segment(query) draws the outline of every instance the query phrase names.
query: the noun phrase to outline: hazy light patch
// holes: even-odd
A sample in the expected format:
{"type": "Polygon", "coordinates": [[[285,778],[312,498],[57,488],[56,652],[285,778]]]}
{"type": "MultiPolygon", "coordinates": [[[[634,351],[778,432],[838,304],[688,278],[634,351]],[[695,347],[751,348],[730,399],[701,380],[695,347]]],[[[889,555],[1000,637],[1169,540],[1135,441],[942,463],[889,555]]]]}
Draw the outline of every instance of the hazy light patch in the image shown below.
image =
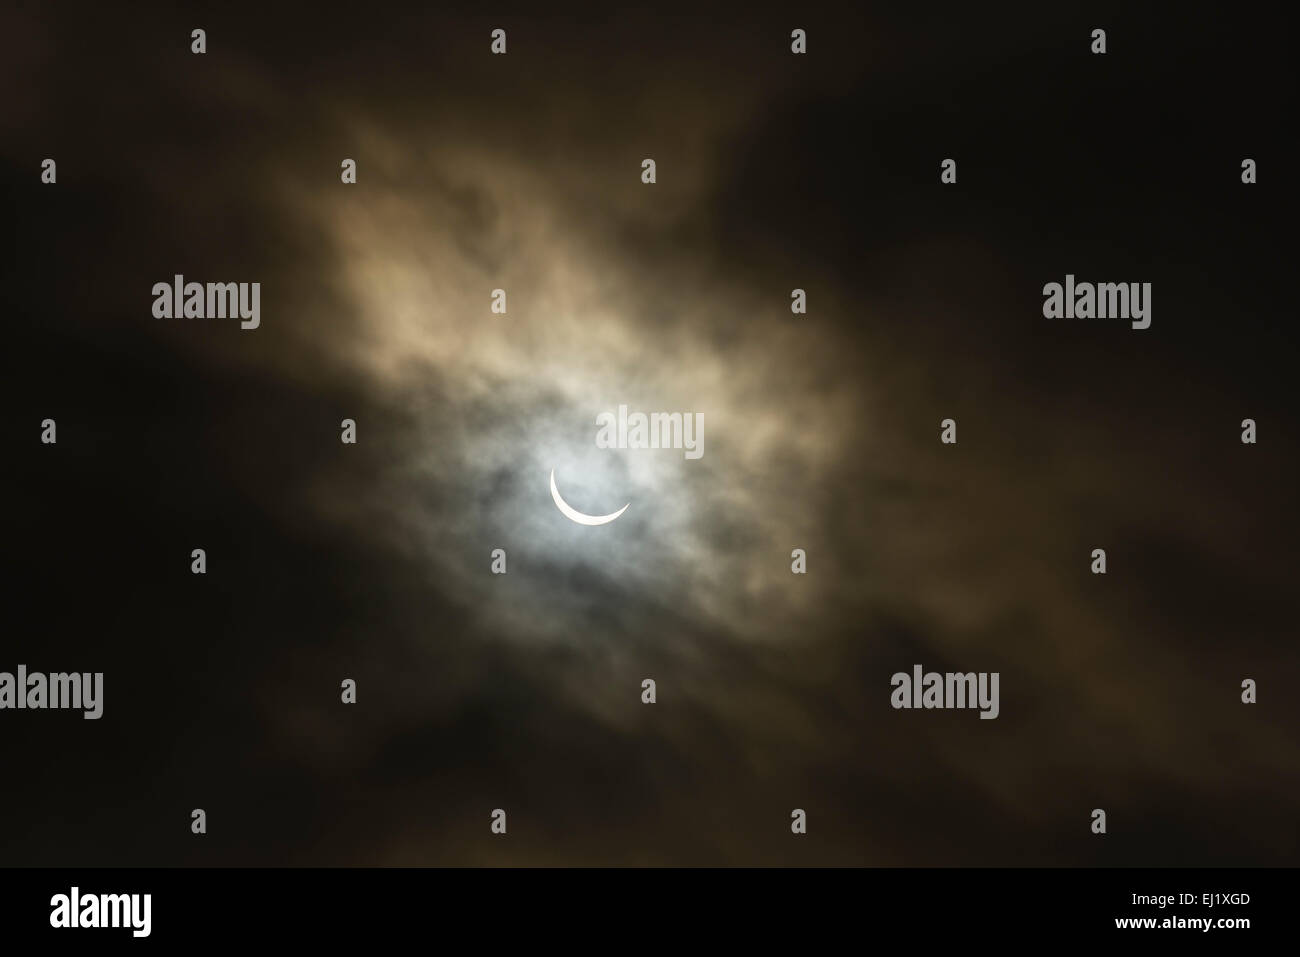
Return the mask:
{"type": "Polygon", "coordinates": [[[648,274],[592,229],[590,211],[568,216],[540,172],[467,150],[405,149],[389,158],[378,138],[366,144],[365,198],[328,202],[302,193],[299,212],[318,219],[342,266],[339,287],[360,320],[334,329],[333,350],[411,413],[415,436],[405,468],[390,469],[363,513],[387,512],[391,539],[426,563],[443,589],[524,640],[572,634],[591,611],[590,587],[606,589],[608,604],[648,600],[676,613],[698,613],[718,627],[756,638],[799,609],[810,610],[838,578],[818,554],[820,579],[790,584],[789,554],[830,520],[809,477],[828,472],[853,434],[855,389],[802,388],[836,360],[836,342],[778,317],[786,304],[712,276],[689,247],[648,274]],[[682,449],[602,449],[595,446],[598,413],[630,411],[703,413],[702,459],[687,460],[682,449]],[[570,506],[593,516],[630,508],[608,526],[579,526],[558,512],[548,488],[552,468],[561,494],[570,506]],[[506,548],[509,569],[503,582],[486,572],[492,547],[506,548]],[[506,290],[507,312],[493,315],[490,295],[506,290]],[[503,588],[520,601],[497,601],[503,588]],[[756,596],[769,611],[756,614],[756,596]]]}

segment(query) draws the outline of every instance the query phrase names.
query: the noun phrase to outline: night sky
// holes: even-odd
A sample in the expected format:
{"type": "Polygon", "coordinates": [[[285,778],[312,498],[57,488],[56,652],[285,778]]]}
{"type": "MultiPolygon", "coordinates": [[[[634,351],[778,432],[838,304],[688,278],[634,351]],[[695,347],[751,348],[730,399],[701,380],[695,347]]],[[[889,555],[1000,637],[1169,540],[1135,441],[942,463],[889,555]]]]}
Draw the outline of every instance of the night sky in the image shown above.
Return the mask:
{"type": "Polygon", "coordinates": [[[1294,121],[1296,78],[1290,36],[1265,8],[1180,5],[1170,14],[1120,4],[928,5],[618,8],[545,5],[545,12],[221,4],[206,6],[12,3],[0,15],[0,187],[3,191],[5,581],[0,671],[103,671],[104,718],[63,711],[0,711],[0,865],[1277,865],[1297,862],[1300,765],[1295,561],[1297,465],[1294,121]],[[1000,672],[1000,715],[890,707],[891,674],[926,670],[1000,672]],[[1044,319],[1042,287],[1069,274],[1081,280],[1152,283],[1152,322],[1044,319]],[[596,415],[618,408],[704,413],[704,454],[595,447],[596,415]],[[196,282],[261,282],[261,322],[153,318],[151,286],[179,273],[196,282]],[[550,469],[576,509],[626,515],[595,529],[570,523],[550,501],[550,469]],[[492,809],[508,811],[508,835],[489,833],[492,809]],[[190,574],[191,549],[207,550],[207,575],[190,574]],[[208,834],[190,833],[191,809],[206,809],[208,834]],[[791,834],[791,809],[807,810],[808,834],[791,834]],[[807,290],[808,315],[790,313],[793,288],[807,290]],[[1107,575],[1090,573],[1092,549],[1107,549],[1107,575]],[[791,549],[807,550],[807,575],[791,574],[791,549]],[[789,52],[793,28],[807,30],[808,54],[789,52]],[[508,31],[507,55],[488,52],[496,27],[508,31]],[[1092,809],[1106,809],[1108,834],[1090,833],[1092,809]],[[1258,161],[1258,184],[1240,182],[1244,157],[1258,161]],[[339,442],[343,418],[357,421],[357,445],[339,442]],[[1242,679],[1258,681],[1258,704],[1241,703],[1242,679]],[[508,574],[491,574],[492,549],[506,549],[508,574]],[[57,420],[57,445],[39,442],[44,418],[57,420]],[[357,184],[340,183],[342,159],[357,160],[357,184]],[[1245,417],[1258,421],[1258,444],[1240,442],[1245,417]],[[1107,29],[1108,53],[1089,53],[1096,27],[1107,29]],[[939,183],[946,157],[957,159],[958,183],[939,183]],[[508,313],[491,313],[492,289],[507,290],[508,313]],[[339,701],[343,678],[357,681],[357,704],[339,701]],[[939,442],[946,417],[957,420],[957,445],[939,442]],[[44,158],[57,160],[57,184],[40,183],[44,158]],[[641,703],[642,679],[657,681],[657,703],[641,703]]]}

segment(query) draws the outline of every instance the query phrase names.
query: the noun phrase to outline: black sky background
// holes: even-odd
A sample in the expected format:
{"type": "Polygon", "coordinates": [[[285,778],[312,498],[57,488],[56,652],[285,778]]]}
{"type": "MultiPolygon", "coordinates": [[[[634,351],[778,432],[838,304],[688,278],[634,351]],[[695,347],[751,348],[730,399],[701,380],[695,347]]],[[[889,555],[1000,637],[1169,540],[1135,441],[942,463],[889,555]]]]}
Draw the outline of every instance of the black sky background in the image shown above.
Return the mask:
{"type": "MultiPolygon", "coordinates": [[[[105,671],[105,714],[0,712],[0,863],[15,865],[389,864],[1274,865],[1296,863],[1297,728],[1294,581],[1296,448],[1293,149],[1294,57],[1270,8],[1077,4],[913,11],[855,6],[626,12],[574,7],[468,13],[354,8],[10,6],[2,16],[5,349],[6,603],[0,670],[105,671]],[[462,167],[420,163],[416,144],[446,140],[550,176],[543,200],[604,251],[593,267],[716,303],[714,327],[666,314],[654,328],[665,345],[710,338],[756,405],[775,410],[793,444],[764,446],[757,505],[707,519],[708,554],[766,570],[757,595],[723,584],[720,599],[768,621],[761,639],[703,612],[700,554],[630,520],[606,540],[645,580],[562,539],[511,538],[504,504],[528,493],[475,442],[541,416],[586,437],[554,383],[524,377],[471,396],[454,360],[413,378],[369,376],[348,360],[354,336],[397,341],[378,315],[339,292],[345,254],[295,197],[343,216],[385,187],[431,209],[427,229],[491,270],[524,262],[526,243],[500,240],[535,195],[476,189],[462,167]],[[178,271],[193,279],[263,282],[262,328],[152,319],[150,286],[178,271]],[[1002,716],[891,710],[888,676],[919,661],[930,670],[1000,670],[1002,716]],[[1043,319],[1041,287],[1070,271],[1082,280],[1152,282],[1153,325],[1043,319]],[[334,119],[358,115],[384,133],[392,161],[367,155],[334,119]],[[847,395],[848,421],[781,420],[782,407],[816,407],[847,395]],[[622,197],[613,168],[637,191],[641,156],[659,159],[655,199],[622,197]],[[793,546],[809,548],[811,599],[791,595],[786,570],[793,546]],[[801,527],[771,506],[793,484],[817,520],[801,527]],[[804,458],[797,430],[835,436],[830,459],[804,458]],[[443,463],[427,488],[413,492],[412,463],[426,454],[443,463]],[[511,575],[491,583],[488,552],[508,548],[511,575]],[[714,283],[771,306],[727,308],[714,283]],[[809,287],[810,316],[789,316],[792,287],[809,287]],[[338,184],[341,157],[358,156],[358,185],[338,184]],[[1107,547],[1109,575],[1088,575],[1091,548],[1107,547]],[[508,30],[508,56],[487,55],[489,31],[508,30]],[[939,420],[958,419],[959,445],[939,445],[939,420]],[[794,26],[809,30],[808,57],[788,54],[794,26]],[[357,419],[361,443],[339,444],[340,418],[357,419]],[[939,185],[939,160],[958,159],[958,185],[939,185]],[[1108,809],[1109,834],[1089,834],[1091,808],[1108,809]],[[807,837],[788,832],[793,807],[809,810],[807,837]],[[58,419],[58,446],[39,444],[42,418],[58,419]],[[1259,421],[1259,445],[1240,445],[1240,420],[1259,421]],[[339,704],[341,678],[358,680],[359,704],[339,704]],[[189,574],[191,548],[208,550],[208,575],[189,574]],[[487,831],[495,807],[509,811],[508,837],[487,831]],[[1260,682],[1260,704],[1240,704],[1242,678],[1260,682]],[[1109,31],[1106,56],[1087,52],[1093,27],[1109,31]],[[208,29],[208,54],[189,54],[193,27],[208,29]],[[39,183],[44,157],[58,159],[58,185],[39,183]],[[659,704],[639,703],[645,676],[659,681],[659,704]],[[1259,161],[1258,185],[1239,182],[1245,156],[1259,161]],[[189,833],[194,807],[208,811],[209,834],[189,833]],[[786,352],[790,323],[815,346],[786,352]],[[408,525],[427,552],[394,544],[408,525]]],[[[710,509],[750,481],[723,433],[681,487],[710,509]]],[[[515,321],[536,325],[524,280],[510,286],[515,321]]]]}

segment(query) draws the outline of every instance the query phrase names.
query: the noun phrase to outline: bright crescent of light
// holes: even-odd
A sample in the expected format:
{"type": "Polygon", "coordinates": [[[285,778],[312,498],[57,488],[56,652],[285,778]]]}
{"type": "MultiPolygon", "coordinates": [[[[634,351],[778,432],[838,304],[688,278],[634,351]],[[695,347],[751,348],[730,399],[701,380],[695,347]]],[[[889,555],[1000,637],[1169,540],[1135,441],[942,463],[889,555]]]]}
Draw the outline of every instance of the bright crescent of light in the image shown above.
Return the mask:
{"type": "Polygon", "coordinates": [[[600,516],[592,516],[578,511],[566,503],[561,496],[556,485],[554,468],[550,476],[550,488],[553,499],[557,507],[564,516],[576,523],[589,526],[596,526],[606,524],[613,521],[623,514],[630,505],[630,502],[614,513],[600,516]]]}

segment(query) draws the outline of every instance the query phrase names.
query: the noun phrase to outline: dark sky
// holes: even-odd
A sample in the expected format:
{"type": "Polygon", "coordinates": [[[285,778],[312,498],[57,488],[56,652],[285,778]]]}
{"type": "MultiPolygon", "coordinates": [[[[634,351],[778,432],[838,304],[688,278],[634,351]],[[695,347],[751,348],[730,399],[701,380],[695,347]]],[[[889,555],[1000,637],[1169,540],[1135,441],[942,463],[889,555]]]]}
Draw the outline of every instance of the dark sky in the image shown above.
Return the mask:
{"type": "Polygon", "coordinates": [[[0,670],[104,671],[105,715],[0,711],[2,864],[477,864],[1180,865],[1296,863],[1300,762],[1294,566],[1297,472],[1293,157],[1284,134],[1297,110],[1289,34],[1262,9],[1180,5],[1172,16],[1090,3],[967,6],[956,13],[856,5],[642,11],[548,5],[545,15],[221,4],[204,12],[22,3],[0,13],[0,182],[4,191],[6,602],[0,670]],[[1000,672],[1001,715],[890,708],[890,675],[912,669],[1000,672]],[[153,318],[151,287],[179,273],[193,280],[261,282],[261,324],[153,318]],[[595,415],[618,408],[704,413],[704,454],[595,448],[595,415]],[[1042,317],[1043,284],[1078,279],[1152,283],[1152,325],[1042,317]],[[551,468],[576,508],[627,515],[598,529],[568,523],[549,499],[551,468]],[[492,28],[507,29],[508,54],[489,55],[492,28]],[[792,28],[808,30],[808,55],[789,53],[792,28]],[[808,835],[790,834],[791,808],[808,811],[808,835]],[[493,808],[508,811],[509,834],[488,833],[493,808]],[[1108,30],[1108,54],[1089,53],[1092,28],[1108,30]],[[958,184],[938,182],[943,158],[958,160],[958,184]],[[1108,811],[1108,834],[1089,833],[1092,808],[1108,811]],[[38,441],[45,417],[58,420],[58,445],[38,441]],[[357,420],[357,445],[338,441],[342,418],[357,420]],[[1258,421],[1258,445],[1239,442],[1244,417],[1258,421]],[[808,575],[789,572],[794,547],[807,549],[808,575]],[[1259,183],[1240,183],[1242,158],[1258,161],[1259,183]],[[1259,704],[1240,703],[1245,677],[1259,681],[1259,704]],[[190,809],[202,807],[210,832],[190,834],[190,809]],[[808,315],[788,309],[794,287],[808,291],[808,315]],[[492,289],[507,289],[508,314],[490,313],[492,289]],[[490,574],[492,549],[507,550],[508,574],[490,574]],[[343,157],[358,161],[357,184],[339,182],[343,157]],[[342,679],[357,680],[358,704],[339,702],[342,679]],[[939,443],[945,417],[958,421],[958,444],[939,443]],[[1108,574],[1089,573],[1095,547],[1107,549],[1108,574]],[[189,53],[193,28],[207,30],[208,53],[189,53]],[[207,549],[208,574],[189,573],[196,547],[207,549]],[[57,184],[39,182],[44,158],[57,159],[57,184]],[[640,182],[644,157],[656,159],[658,183],[640,182]],[[657,680],[657,704],[640,703],[645,677],[657,680]]]}

